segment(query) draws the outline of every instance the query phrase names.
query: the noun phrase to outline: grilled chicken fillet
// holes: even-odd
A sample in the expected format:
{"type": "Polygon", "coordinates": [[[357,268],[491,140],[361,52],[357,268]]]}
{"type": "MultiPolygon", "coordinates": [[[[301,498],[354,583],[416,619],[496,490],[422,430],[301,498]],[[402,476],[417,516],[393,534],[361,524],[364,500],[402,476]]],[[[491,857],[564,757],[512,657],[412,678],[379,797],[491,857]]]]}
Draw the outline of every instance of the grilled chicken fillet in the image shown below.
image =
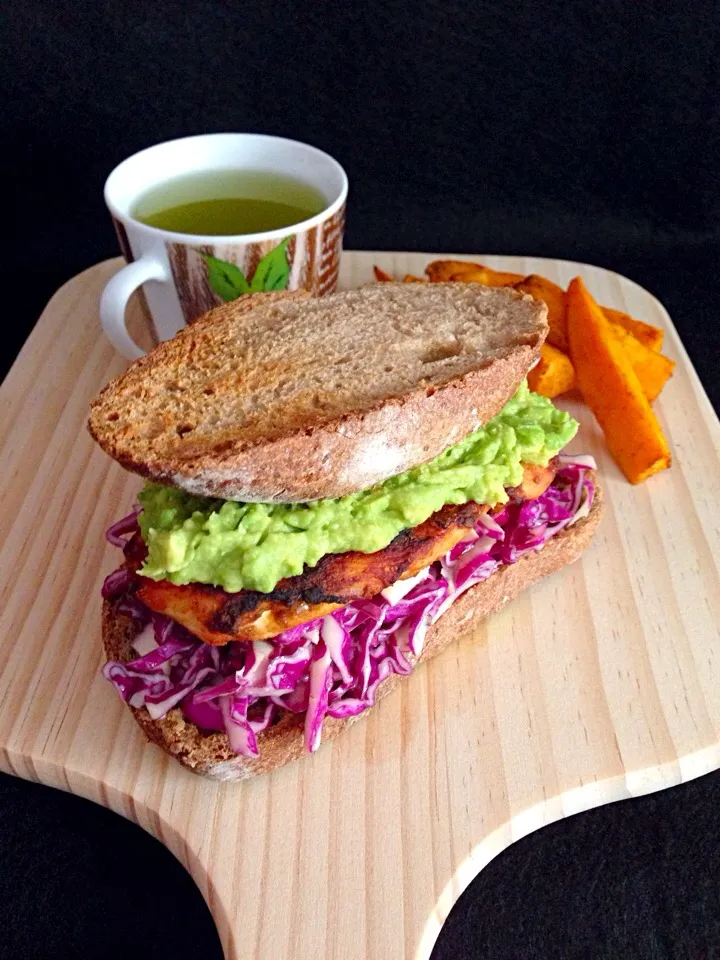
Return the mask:
{"type": "MultiPolygon", "coordinates": [[[[321,617],[354,600],[372,597],[395,582],[412,576],[441,557],[465,536],[490,506],[472,502],[461,505],[447,505],[418,526],[402,531],[386,548],[371,554],[353,552],[325,555],[317,565],[294,577],[281,580],[270,593],[246,590],[231,594],[221,588],[199,583],[181,585],[142,578],[138,597],[148,607],[179,622],[198,638],[211,645],[221,645],[231,641],[251,641],[271,638],[294,626],[321,617]]],[[[546,467],[525,465],[522,485],[509,491],[512,499],[534,499],[541,495],[554,479],[556,468],[552,462],[546,467]]],[[[141,538],[136,535],[128,552],[128,561],[136,570],[142,564],[145,551],[141,538]]]]}

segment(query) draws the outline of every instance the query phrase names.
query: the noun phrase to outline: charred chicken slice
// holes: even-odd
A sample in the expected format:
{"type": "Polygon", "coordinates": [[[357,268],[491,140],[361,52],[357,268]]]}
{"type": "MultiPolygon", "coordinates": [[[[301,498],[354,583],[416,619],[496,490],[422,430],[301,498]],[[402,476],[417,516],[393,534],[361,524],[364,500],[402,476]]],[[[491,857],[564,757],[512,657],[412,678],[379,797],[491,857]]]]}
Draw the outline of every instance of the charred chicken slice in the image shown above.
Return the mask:
{"type": "MultiPolygon", "coordinates": [[[[281,580],[270,594],[247,590],[232,594],[220,588],[198,583],[180,585],[143,578],[137,595],[148,607],[175,620],[209,645],[221,645],[231,641],[251,641],[270,638],[290,628],[322,616],[357,599],[370,598],[397,581],[414,575],[450,550],[490,507],[472,502],[461,505],[447,505],[423,523],[400,533],[386,548],[371,554],[352,552],[326,556],[315,566],[294,577],[281,580]]],[[[537,498],[554,479],[555,467],[551,464],[546,467],[526,466],[522,484],[510,492],[513,498],[537,498]]],[[[138,569],[144,557],[144,545],[138,536],[129,551],[129,561],[138,569]]]]}

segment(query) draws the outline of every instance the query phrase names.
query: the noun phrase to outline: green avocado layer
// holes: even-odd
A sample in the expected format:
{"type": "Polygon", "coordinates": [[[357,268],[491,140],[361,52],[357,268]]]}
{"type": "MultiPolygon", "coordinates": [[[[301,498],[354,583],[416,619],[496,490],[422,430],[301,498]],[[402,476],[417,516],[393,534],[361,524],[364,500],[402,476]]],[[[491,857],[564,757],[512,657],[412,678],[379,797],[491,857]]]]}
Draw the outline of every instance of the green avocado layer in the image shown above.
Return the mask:
{"type": "Polygon", "coordinates": [[[374,552],[387,546],[400,531],[420,524],[445,505],[471,501],[494,504],[507,501],[506,487],[518,486],[522,479],[522,463],[545,465],[573,438],[579,424],[568,414],[555,408],[551,401],[531,392],[525,383],[494,419],[436,458],[369,489],[341,498],[291,504],[246,503],[192,496],[174,488],[147,482],[139,496],[143,509],[138,521],[149,552],[141,575],[157,580],[166,579],[179,585],[194,582],[213,584],[233,593],[247,588],[269,593],[281,579],[300,574],[305,565],[315,566],[324,555],[349,551],[374,552]]]}

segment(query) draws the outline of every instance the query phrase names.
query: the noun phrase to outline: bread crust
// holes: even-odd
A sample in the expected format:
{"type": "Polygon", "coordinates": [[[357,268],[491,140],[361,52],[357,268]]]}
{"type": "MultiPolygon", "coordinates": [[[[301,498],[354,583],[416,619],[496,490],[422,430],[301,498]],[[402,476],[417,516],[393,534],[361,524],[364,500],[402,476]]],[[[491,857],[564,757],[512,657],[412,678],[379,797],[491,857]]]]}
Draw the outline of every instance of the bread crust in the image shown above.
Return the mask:
{"type": "MultiPolygon", "coordinates": [[[[536,361],[547,332],[546,306],[515,290],[460,283],[421,285],[388,283],[319,300],[285,297],[251,304],[235,301],[218,308],[139,361],[104,389],[91,408],[89,431],[102,448],[128,470],[197,495],[254,502],[299,502],[354,493],[429,460],[486,423],[500,411],[536,361]],[[330,364],[329,386],[338,378],[343,391],[350,382],[358,382],[358,395],[339,402],[337,390],[297,390],[283,405],[271,398],[320,357],[310,358],[300,339],[283,361],[262,342],[250,346],[250,330],[261,341],[258,330],[280,326],[285,315],[289,326],[310,311],[323,310],[340,340],[343,327],[356,330],[390,303],[398,316],[416,316],[426,301],[426,315],[444,304],[461,326],[491,331],[486,352],[458,346],[459,355],[439,353],[440,360],[414,360],[414,382],[398,391],[376,385],[363,393],[362,380],[381,379],[381,342],[361,372],[330,364]],[[221,369],[223,382],[239,377],[231,400],[267,392],[272,414],[227,415],[217,398],[211,399],[220,357],[237,349],[237,367],[221,369]],[[332,319],[332,310],[343,316],[343,324],[332,319]]],[[[430,330],[415,338],[405,329],[399,339],[395,346],[402,356],[403,336],[416,350],[437,348],[430,330]]]]}
{"type": "MultiPolygon", "coordinates": [[[[193,723],[187,722],[179,708],[174,708],[161,720],[153,720],[145,708],[129,708],[149,741],[161,747],[191,771],[218,781],[238,781],[271,771],[300,758],[304,754],[303,715],[286,714],[280,722],[258,736],[259,757],[255,758],[240,757],[231,750],[227,736],[223,733],[203,734],[193,723]]],[[[487,580],[473,587],[460,597],[438,622],[429,628],[418,665],[436,656],[455,638],[467,632],[472,625],[496,612],[526,588],[577,559],[589,544],[600,520],[603,506],[603,494],[595,476],[591,475],[595,485],[595,497],[589,515],[557,534],[539,552],[526,555],[514,564],[503,567],[487,580]]],[[[108,659],[126,662],[133,659],[132,642],[138,630],[129,618],[117,613],[108,601],[103,601],[102,630],[104,648],[108,659]]],[[[321,742],[326,743],[338,736],[349,724],[367,715],[365,710],[360,716],[345,719],[325,718],[321,742]]],[[[392,675],[378,688],[376,702],[394,691],[404,677],[392,675]]]]}

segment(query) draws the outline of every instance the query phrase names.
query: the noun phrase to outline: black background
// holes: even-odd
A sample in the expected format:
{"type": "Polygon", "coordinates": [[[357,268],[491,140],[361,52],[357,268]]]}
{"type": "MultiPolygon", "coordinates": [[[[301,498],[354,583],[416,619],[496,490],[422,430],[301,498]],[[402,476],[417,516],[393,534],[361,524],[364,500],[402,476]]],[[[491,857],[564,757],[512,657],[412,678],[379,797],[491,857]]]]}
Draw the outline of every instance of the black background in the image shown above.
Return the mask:
{"type": "MultiPolygon", "coordinates": [[[[299,3],[32,1],[5,11],[1,53],[3,210],[8,241],[2,259],[2,358],[6,369],[53,289],[82,269],[118,252],[102,201],[102,182],[112,167],[127,155],[154,142],[199,131],[244,130],[284,134],[323,147],[343,163],[351,180],[346,246],[351,248],[503,253],[563,257],[609,266],[646,286],[666,304],[717,409],[720,341],[714,284],[720,244],[718,24],[715,3],[624,0],[551,2],[299,3]]],[[[582,815],[526,838],[487,867],[456,906],[437,944],[436,957],[720,957],[718,774],[673,791],[582,815]]],[[[217,936],[199,894],[172,857],[142,831],[86,802],[4,777],[0,777],[0,957],[126,956],[131,949],[156,956],[219,957],[217,936]]]]}

